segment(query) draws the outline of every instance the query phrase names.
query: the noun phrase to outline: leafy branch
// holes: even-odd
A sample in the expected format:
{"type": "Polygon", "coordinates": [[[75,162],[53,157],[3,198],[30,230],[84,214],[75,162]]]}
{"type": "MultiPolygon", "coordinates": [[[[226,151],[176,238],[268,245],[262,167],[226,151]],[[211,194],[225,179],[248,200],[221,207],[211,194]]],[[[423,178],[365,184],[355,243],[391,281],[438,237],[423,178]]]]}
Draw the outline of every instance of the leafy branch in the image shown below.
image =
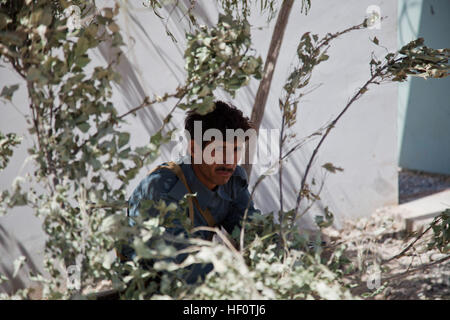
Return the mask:
{"type": "Polygon", "coordinates": [[[307,177],[317,154],[324,141],[330,132],[341,118],[349,109],[352,104],[368,91],[368,87],[373,84],[379,84],[384,81],[406,81],[407,75],[420,76],[425,78],[430,77],[434,77],[441,78],[447,76],[449,68],[448,61],[450,53],[449,49],[433,49],[423,46],[424,39],[420,38],[412,41],[401,49],[398,53],[388,53],[383,62],[374,59],[370,62],[371,70],[371,76],[349,101],[339,114],[334,119],[327,128],[313,151],[311,156],[306,166],[305,172],[301,181],[299,193],[297,197],[295,210],[296,218],[303,196],[307,177]]]}

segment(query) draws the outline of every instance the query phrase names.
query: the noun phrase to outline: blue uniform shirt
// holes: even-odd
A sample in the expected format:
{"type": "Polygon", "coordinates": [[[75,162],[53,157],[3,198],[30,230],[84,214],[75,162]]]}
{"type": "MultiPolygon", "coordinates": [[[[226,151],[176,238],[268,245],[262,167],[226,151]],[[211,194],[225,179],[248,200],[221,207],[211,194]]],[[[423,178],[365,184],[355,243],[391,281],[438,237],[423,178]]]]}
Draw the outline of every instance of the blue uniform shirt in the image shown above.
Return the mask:
{"type": "MultiPolygon", "coordinates": [[[[198,180],[190,164],[186,163],[178,163],[182,170],[189,186],[193,193],[197,193],[197,198],[203,211],[209,209],[216,222],[217,226],[222,226],[231,234],[235,226],[240,227],[250,196],[248,189],[248,180],[245,170],[238,165],[226,185],[217,186],[214,191],[209,189],[198,180]]],[[[167,204],[181,200],[188,191],[182,181],[178,179],[175,173],[165,168],[161,168],[156,170],[143,179],[132,194],[129,200],[129,210],[130,224],[133,225],[132,217],[139,216],[139,204],[141,200],[151,200],[155,201],[164,200],[167,204]]],[[[209,226],[194,204],[194,227],[203,226],[209,226]]],[[[166,230],[175,235],[185,230],[180,226],[166,230]]],[[[195,235],[204,239],[208,239],[209,231],[199,231],[195,235]]],[[[248,213],[249,218],[256,210],[252,201],[250,201],[248,213]]],[[[155,216],[160,213],[155,209],[151,207],[149,214],[155,216]]],[[[135,255],[131,252],[121,252],[127,257],[131,257],[135,255]]],[[[196,270],[195,275],[201,275],[206,271],[196,270]]],[[[211,270],[211,265],[207,269],[211,270]]]]}

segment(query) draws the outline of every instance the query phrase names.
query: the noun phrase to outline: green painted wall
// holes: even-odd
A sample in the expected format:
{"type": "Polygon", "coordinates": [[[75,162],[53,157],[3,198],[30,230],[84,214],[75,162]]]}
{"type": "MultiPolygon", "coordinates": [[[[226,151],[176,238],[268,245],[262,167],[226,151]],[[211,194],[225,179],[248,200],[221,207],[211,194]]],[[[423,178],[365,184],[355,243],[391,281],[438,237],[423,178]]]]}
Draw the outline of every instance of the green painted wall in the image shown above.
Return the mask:
{"type": "MultiPolygon", "coordinates": [[[[450,174],[450,76],[445,79],[430,79],[414,78],[399,85],[399,108],[398,112],[399,146],[399,167],[429,172],[450,174]]],[[[399,47],[416,38],[423,37],[427,46],[435,48],[450,48],[450,0],[398,0],[398,39],[399,47]]]]}

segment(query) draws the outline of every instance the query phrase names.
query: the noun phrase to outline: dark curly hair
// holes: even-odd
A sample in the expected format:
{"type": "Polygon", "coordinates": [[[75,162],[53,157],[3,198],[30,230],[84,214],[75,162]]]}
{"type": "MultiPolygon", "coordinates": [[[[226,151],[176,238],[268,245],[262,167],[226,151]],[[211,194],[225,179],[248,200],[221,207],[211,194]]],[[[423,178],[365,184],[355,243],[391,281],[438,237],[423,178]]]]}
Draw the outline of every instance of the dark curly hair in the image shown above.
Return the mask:
{"type": "MultiPolygon", "coordinates": [[[[195,112],[195,110],[188,110],[185,121],[185,128],[193,139],[194,135],[194,121],[202,121],[202,135],[209,129],[218,129],[225,138],[226,134],[226,129],[235,129],[233,130],[242,129],[244,132],[254,128],[248,117],[244,116],[242,111],[236,108],[234,105],[228,104],[222,101],[215,101],[215,105],[214,110],[204,115],[201,115],[195,112]]],[[[203,143],[203,148],[206,146],[203,143]]]]}

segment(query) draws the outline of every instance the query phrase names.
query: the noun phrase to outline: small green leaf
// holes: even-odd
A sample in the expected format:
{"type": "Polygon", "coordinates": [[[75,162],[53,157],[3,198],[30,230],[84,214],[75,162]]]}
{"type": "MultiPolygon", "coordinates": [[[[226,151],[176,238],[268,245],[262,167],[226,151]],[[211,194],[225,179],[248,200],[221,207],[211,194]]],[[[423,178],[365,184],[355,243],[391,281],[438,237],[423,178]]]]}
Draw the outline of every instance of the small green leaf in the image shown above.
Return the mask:
{"type": "Polygon", "coordinates": [[[95,170],[93,171],[97,171],[102,168],[102,163],[97,159],[96,158],[92,158],[90,162],[90,165],[91,163],[93,169],[95,170]]]}
{"type": "Polygon", "coordinates": [[[14,93],[19,87],[18,83],[10,86],[4,86],[1,93],[0,94],[1,97],[3,97],[8,100],[11,101],[12,97],[14,93]]]}
{"type": "Polygon", "coordinates": [[[329,59],[329,56],[324,53],[319,57],[318,63],[319,62],[325,61],[329,59]]]}
{"type": "Polygon", "coordinates": [[[77,127],[84,133],[85,133],[89,130],[90,126],[89,123],[85,122],[83,122],[77,125],[77,127]]]}
{"type": "Polygon", "coordinates": [[[127,132],[122,132],[120,133],[119,134],[118,145],[119,149],[121,148],[128,143],[130,138],[130,134],[127,132]]]}
{"type": "Polygon", "coordinates": [[[338,171],[344,171],[343,169],[339,167],[335,167],[333,164],[328,162],[329,163],[325,163],[322,167],[329,171],[333,173],[336,173],[338,171]]]}
{"type": "Polygon", "coordinates": [[[319,215],[315,216],[315,221],[317,225],[320,228],[326,228],[332,225],[334,221],[334,215],[329,211],[328,207],[325,207],[325,215],[323,216],[319,215]]]}
{"type": "Polygon", "coordinates": [[[86,52],[89,47],[89,41],[84,37],[80,37],[78,40],[78,41],[75,48],[75,56],[80,56],[84,54],[86,52]]]}
{"type": "Polygon", "coordinates": [[[75,63],[79,68],[83,68],[90,62],[90,58],[86,55],[81,55],[83,56],[79,56],[75,59],[75,63]]]}
{"type": "Polygon", "coordinates": [[[31,67],[28,71],[27,77],[28,81],[33,82],[38,82],[42,84],[44,84],[48,82],[48,80],[42,73],[39,69],[35,67],[31,67]]]}

